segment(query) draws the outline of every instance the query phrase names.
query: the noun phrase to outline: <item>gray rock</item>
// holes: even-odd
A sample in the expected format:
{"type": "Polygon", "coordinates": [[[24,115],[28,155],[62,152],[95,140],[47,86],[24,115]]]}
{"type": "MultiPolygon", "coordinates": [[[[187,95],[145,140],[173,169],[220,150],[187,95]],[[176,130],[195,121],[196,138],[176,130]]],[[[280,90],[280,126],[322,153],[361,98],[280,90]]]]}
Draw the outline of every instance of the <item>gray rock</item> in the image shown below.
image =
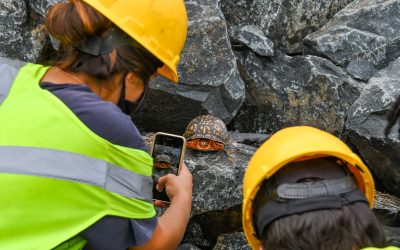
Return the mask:
{"type": "Polygon", "coordinates": [[[375,195],[374,209],[384,209],[389,210],[395,212],[399,212],[400,210],[400,200],[398,197],[388,194],[377,191],[376,190],[375,195]]]}
{"type": "Polygon", "coordinates": [[[204,152],[192,150],[187,150],[185,161],[186,164],[191,171],[193,178],[193,198],[192,215],[197,215],[212,211],[228,209],[242,203],[242,183],[245,170],[250,159],[256,149],[253,147],[237,143],[226,146],[226,150],[218,152],[204,152]]]}
{"type": "Polygon", "coordinates": [[[386,240],[388,245],[393,246],[400,247],[400,227],[384,227],[385,234],[386,236],[386,240]]]}
{"type": "MultiPolygon", "coordinates": [[[[373,211],[382,224],[386,227],[392,227],[399,228],[400,226],[400,212],[399,214],[400,208],[400,200],[398,197],[389,194],[376,191],[375,194],[375,200],[373,208],[373,211]]],[[[400,234],[396,235],[400,236],[400,234]]]]}
{"type": "Polygon", "coordinates": [[[33,12],[29,12],[27,6],[27,2],[19,0],[2,0],[0,4],[0,56],[7,57],[27,61],[35,62],[38,58],[46,43],[47,32],[46,32],[41,19],[33,12]]]}
{"type": "Polygon", "coordinates": [[[187,226],[183,240],[184,242],[195,245],[201,247],[205,247],[209,248],[212,244],[208,238],[203,231],[203,230],[202,226],[195,221],[196,220],[192,218],[189,222],[187,226]]]}
{"type": "Polygon", "coordinates": [[[241,143],[252,146],[257,148],[263,144],[271,135],[269,134],[246,133],[241,133],[237,130],[230,133],[230,138],[231,140],[236,142],[241,143]]]}
{"type": "Polygon", "coordinates": [[[306,35],[316,31],[330,20],[337,12],[353,0],[312,0],[314,1],[303,0],[299,1],[295,0],[220,0],[221,7],[229,26],[234,26],[254,25],[258,27],[272,40],[276,47],[289,53],[301,53],[302,49],[302,43],[303,39],[306,35]]]}
{"type": "Polygon", "coordinates": [[[184,243],[180,245],[177,249],[178,250],[201,250],[201,249],[194,245],[189,243],[184,243]]]}
{"type": "Polygon", "coordinates": [[[189,226],[186,232],[184,239],[185,242],[189,242],[203,248],[210,249],[215,245],[219,236],[223,234],[229,234],[243,231],[241,220],[242,216],[241,212],[242,208],[241,204],[235,206],[228,209],[211,211],[201,214],[193,216],[190,221],[189,225],[196,225],[195,229],[194,227],[189,226]]]}
{"type": "Polygon", "coordinates": [[[355,59],[357,60],[352,60],[349,64],[346,69],[349,74],[349,75],[358,80],[360,80],[365,82],[369,80],[377,71],[373,65],[369,62],[365,60],[359,59],[355,59]]]}
{"type": "Polygon", "coordinates": [[[236,232],[238,233],[220,235],[217,240],[217,244],[214,246],[213,250],[251,250],[251,248],[248,244],[246,240],[245,236],[243,232],[236,232]]]}
{"type": "Polygon", "coordinates": [[[353,144],[379,179],[383,184],[387,190],[395,194],[400,195],[400,170],[399,166],[400,158],[400,141],[398,137],[398,125],[397,123],[387,138],[384,137],[384,129],[387,123],[385,115],[387,111],[392,105],[394,101],[400,94],[400,57],[384,69],[380,71],[370,80],[363,90],[361,95],[353,105],[349,111],[349,115],[346,126],[350,142],[353,144]]]}
{"type": "Polygon", "coordinates": [[[192,216],[183,241],[209,248],[216,243],[218,235],[243,231],[241,221],[242,187],[244,172],[251,157],[254,153],[256,149],[253,147],[236,143],[232,143],[226,146],[226,150],[218,152],[203,152],[192,150],[187,150],[185,161],[193,176],[193,193],[192,216]]]}
{"type": "Polygon", "coordinates": [[[211,114],[221,119],[227,124],[231,121],[244,101],[245,95],[244,84],[237,69],[236,61],[229,42],[225,20],[219,8],[216,0],[200,1],[202,0],[186,1],[189,20],[189,29],[187,42],[181,58],[181,62],[179,66],[180,78],[180,83],[176,85],[162,78],[158,78],[153,81],[150,93],[146,107],[142,115],[136,119],[138,125],[147,131],[164,131],[182,134],[190,120],[200,114],[211,114]]]}
{"type": "Polygon", "coordinates": [[[348,76],[341,68],[337,67],[327,60],[313,56],[297,56],[293,57],[283,56],[271,58],[261,58],[251,52],[238,54],[242,76],[246,83],[246,100],[245,104],[233,121],[232,125],[234,129],[244,133],[271,133],[286,126],[299,125],[307,125],[314,126],[338,135],[342,132],[345,122],[348,109],[359,96],[361,89],[361,84],[348,76]]]}
{"type": "Polygon", "coordinates": [[[29,0],[29,4],[32,9],[34,10],[40,15],[44,17],[46,15],[48,8],[56,3],[63,2],[67,2],[67,0],[29,0]]]}
{"type": "MultiPolygon", "coordinates": [[[[2,25],[19,26],[23,25],[28,19],[27,5],[27,1],[26,0],[20,1],[22,0],[4,0],[0,2],[0,20],[2,25]]],[[[17,32],[14,34],[18,34],[17,32]]]]}
{"type": "Polygon", "coordinates": [[[271,40],[264,36],[263,32],[257,26],[245,25],[247,26],[239,27],[234,26],[229,28],[229,34],[232,42],[242,44],[246,46],[259,55],[264,56],[274,56],[273,46],[274,46],[271,40]]]}
{"type": "Polygon", "coordinates": [[[306,47],[306,52],[319,55],[329,59],[336,65],[347,66],[352,60],[361,59],[367,60],[380,70],[398,57],[400,53],[400,19],[397,18],[400,11],[400,0],[356,0],[337,13],[332,20],[318,31],[307,36],[304,40],[306,47]]]}

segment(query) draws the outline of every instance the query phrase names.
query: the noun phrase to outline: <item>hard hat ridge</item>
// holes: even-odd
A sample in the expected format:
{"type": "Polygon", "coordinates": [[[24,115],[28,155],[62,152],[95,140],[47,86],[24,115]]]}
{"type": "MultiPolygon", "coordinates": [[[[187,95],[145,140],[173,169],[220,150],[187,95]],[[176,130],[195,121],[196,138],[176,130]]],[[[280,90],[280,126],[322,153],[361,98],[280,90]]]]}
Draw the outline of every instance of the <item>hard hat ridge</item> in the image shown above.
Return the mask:
{"type": "MultiPolygon", "coordinates": [[[[278,171],[268,182],[273,181],[275,186],[273,198],[269,199],[261,208],[257,208],[257,213],[255,217],[255,222],[257,237],[260,238],[266,227],[277,219],[294,214],[300,214],[312,211],[324,209],[336,209],[357,202],[362,202],[368,205],[368,201],[363,193],[357,187],[356,182],[350,172],[337,163],[336,159],[330,158],[318,158],[310,160],[290,163],[278,171]]],[[[255,197],[256,201],[260,195],[263,196],[267,188],[271,189],[271,186],[262,186],[255,197]]]]}

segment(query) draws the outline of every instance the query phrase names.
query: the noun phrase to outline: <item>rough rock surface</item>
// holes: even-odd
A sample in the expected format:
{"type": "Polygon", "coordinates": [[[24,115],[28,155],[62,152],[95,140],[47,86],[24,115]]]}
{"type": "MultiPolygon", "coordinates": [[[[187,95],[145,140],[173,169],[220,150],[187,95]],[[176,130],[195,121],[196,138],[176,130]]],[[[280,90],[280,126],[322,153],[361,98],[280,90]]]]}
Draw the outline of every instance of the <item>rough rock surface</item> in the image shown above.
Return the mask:
{"type": "Polygon", "coordinates": [[[44,16],[47,12],[48,8],[56,3],[63,2],[67,2],[67,0],[29,0],[29,4],[32,9],[36,11],[39,15],[44,16]]]}
{"type": "Polygon", "coordinates": [[[261,56],[273,56],[274,54],[273,48],[274,48],[273,42],[266,37],[264,35],[262,31],[257,27],[250,25],[245,25],[247,26],[239,27],[233,26],[229,27],[229,35],[233,44],[235,43],[242,44],[246,46],[256,53],[261,56]]]}
{"type": "Polygon", "coordinates": [[[35,12],[30,11],[26,1],[16,0],[4,0],[0,2],[0,32],[1,36],[0,43],[0,56],[2,56],[27,61],[35,62],[39,57],[46,43],[47,34],[40,18],[35,12]]]}
{"type": "Polygon", "coordinates": [[[189,243],[184,243],[180,245],[177,249],[178,250],[201,250],[201,249],[194,245],[189,243]]]}
{"type": "Polygon", "coordinates": [[[328,22],[337,12],[353,0],[315,0],[311,1],[305,0],[296,1],[290,0],[220,0],[220,4],[229,25],[235,25],[239,26],[250,25],[254,25],[260,28],[268,38],[270,38],[278,48],[289,53],[300,53],[302,50],[302,43],[303,39],[306,35],[318,30],[322,26],[328,22]]]}
{"type": "Polygon", "coordinates": [[[384,136],[383,131],[387,123],[385,115],[395,99],[400,95],[400,57],[384,69],[378,72],[374,77],[370,79],[367,85],[363,90],[361,95],[350,109],[347,124],[349,139],[377,176],[382,182],[386,189],[395,194],[400,196],[400,168],[399,164],[400,160],[400,140],[398,136],[398,124],[393,128],[387,139],[384,136]]]}
{"type": "Polygon", "coordinates": [[[193,200],[192,215],[196,215],[211,211],[228,209],[242,203],[242,183],[244,172],[251,157],[255,151],[254,147],[236,143],[226,146],[224,150],[219,152],[204,152],[188,149],[186,155],[185,162],[193,176],[193,200]]]}
{"type": "Polygon", "coordinates": [[[374,213],[376,214],[378,218],[384,226],[393,227],[400,227],[400,200],[398,197],[389,194],[376,191],[375,196],[375,200],[373,208],[374,213]]]}
{"type": "Polygon", "coordinates": [[[400,55],[400,19],[397,17],[400,12],[400,0],[357,0],[351,3],[338,13],[334,17],[330,22],[319,30],[307,36],[304,41],[308,51],[314,54],[317,54],[327,58],[337,65],[346,67],[350,61],[357,59],[363,59],[368,61],[379,69],[383,68],[400,55]]]}
{"type": "Polygon", "coordinates": [[[240,110],[233,122],[234,129],[244,132],[261,133],[270,133],[284,127],[294,125],[311,125],[339,135],[342,132],[345,122],[348,109],[360,94],[361,84],[350,77],[340,68],[335,66],[327,60],[313,56],[297,56],[293,57],[285,56],[264,59],[259,57],[250,51],[238,54],[241,73],[246,83],[246,99],[244,107],[240,110]]]}
{"type": "Polygon", "coordinates": [[[251,250],[251,248],[247,243],[244,233],[240,232],[236,232],[238,233],[220,235],[217,240],[217,242],[213,249],[214,250],[251,250]]]}
{"type": "Polygon", "coordinates": [[[144,112],[136,120],[147,131],[168,131],[182,134],[188,122],[197,115],[209,113],[228,123],[233,119],[244,100],[245,95],[244,84],[238,72],[235,57],[231,48],[224,17],[217,4],[217,0],[211,0],[203,1],[198,0],[194,1],[185,1],[189,19],[189,26],[188,37],[179,67],[180,77],[178,86],[164,79],[158,78],[154,80],[144,112]]]}
{"type": "Polygon", "coordinates": [[[365,60],[361,59],[355,59],[357,60],[352,60],[348,65],[346,69],[350,76],[358,80],[360,80],[366,82],[377,72],[376,68],[369,62],[365,60]]]}
{"type": "Polygon", "coordinates": [[[225,151],[205,153],[193,150],[188,150],[186,155],[185,162],[193,175],[193,195],[192,218],[185,237],[185,241],[204,247],[209,247],[214,245],[217,239],[220,234],[237,232],[242,231],[241,218],[242,188],[242,183],[244,172],[251,157],[254,153],[256,149],[253,147],[237,143],[233,143],[226,145],[225,151]]]}

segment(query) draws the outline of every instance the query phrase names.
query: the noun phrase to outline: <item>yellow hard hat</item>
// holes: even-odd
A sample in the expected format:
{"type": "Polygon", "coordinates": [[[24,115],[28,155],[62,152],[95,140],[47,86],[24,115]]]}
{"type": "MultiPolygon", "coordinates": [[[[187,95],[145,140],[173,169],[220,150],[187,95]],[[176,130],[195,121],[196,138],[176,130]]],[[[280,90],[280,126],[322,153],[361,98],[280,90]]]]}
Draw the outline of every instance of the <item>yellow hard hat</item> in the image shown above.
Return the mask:
{"type": "Polygon", "coordinates": [[[368,168],[356,154],[355,155],[346,144],[336,137],[324,131],[312,127],[304,126],[297,126],[283,129],[279,131],[272,136],[255,152],[249,163],[244,177],[243,194],[242,221],[245,235],[253,249],[259,249],[261,242],[256,236],[256,232],[253,217],[253,201],[263,181],[271,177],[275,173],[290,162],[330,156],[336,157],[346,162],[349,170],[354,176],[357,182],[358,187],[365,195],[371,208],[373,206],[374,192],[374,183],[373,178],[368,168]]]}
{"type": "Polygon", "coordinates": [[[165,64],[157,72],[174,82],[178,82],[177,68],[180,58],[180,54],[184,46],[187,34],[187,29],[188,25],[186,8],[183,0],[82,0],[101,13],[155,56],[165,64]]]}

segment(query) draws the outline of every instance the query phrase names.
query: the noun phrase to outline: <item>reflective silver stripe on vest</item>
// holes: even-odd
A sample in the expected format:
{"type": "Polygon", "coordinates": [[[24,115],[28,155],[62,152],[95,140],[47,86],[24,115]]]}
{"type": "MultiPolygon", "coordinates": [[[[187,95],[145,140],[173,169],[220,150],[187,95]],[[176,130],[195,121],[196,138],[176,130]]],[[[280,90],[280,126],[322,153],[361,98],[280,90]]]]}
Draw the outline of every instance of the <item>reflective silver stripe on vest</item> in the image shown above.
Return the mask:
{"type": "Polygon", "coordinates": [[[0,172],[18,174],[38,176],[67,180],[97,186],[111,192],[117,193],[121,195],[146,201],[152,201],[152,178],[144,176],[122,168],[107,162],[82,155],[63,151],[48,149],[29,147],[0,146],[0,172]]]}
{"type": "Polygon", "coordinates": [[[0,105],[1,105],[8,95],[9,92],[19,70],[25,63],[21,61],[9,59],[8,58],[0,57],[0,105]]]}

